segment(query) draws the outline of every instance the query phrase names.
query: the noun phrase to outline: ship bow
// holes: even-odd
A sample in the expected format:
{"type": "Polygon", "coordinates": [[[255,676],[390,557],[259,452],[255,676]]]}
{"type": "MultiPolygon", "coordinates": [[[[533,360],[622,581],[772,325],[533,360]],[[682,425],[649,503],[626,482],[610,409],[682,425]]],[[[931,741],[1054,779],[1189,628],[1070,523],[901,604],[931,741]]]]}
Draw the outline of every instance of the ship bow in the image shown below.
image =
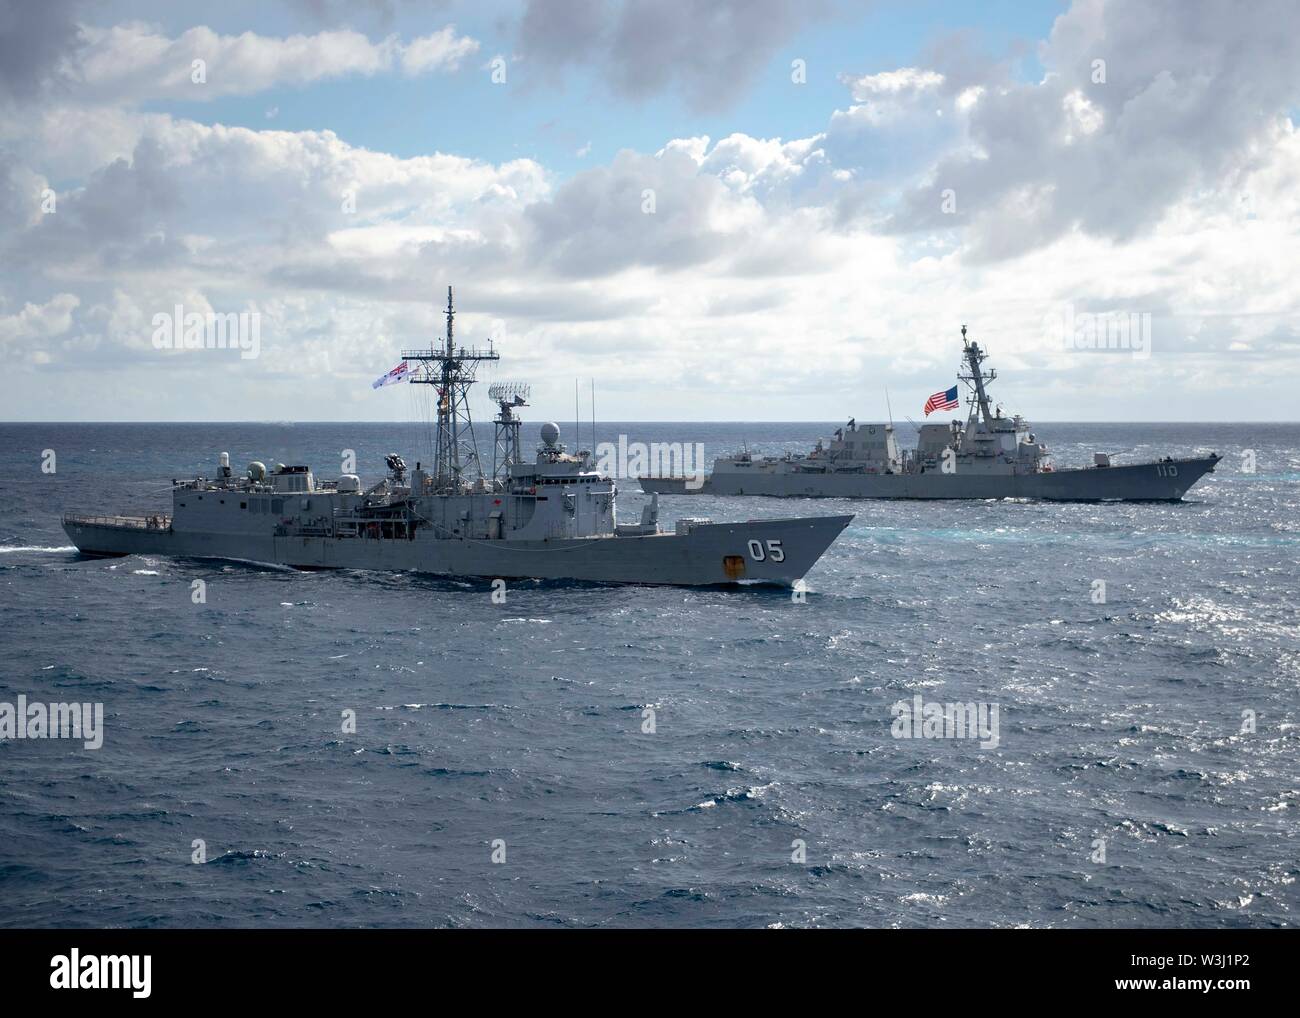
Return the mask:
{"type": "Polygon", "coordinates": [[[853,519],[852,514],[792,519],[754,520],[738,523],[709,524],[693,527],[690,532],[692,558],[703,567],[699,582],[731,583],[745,581],[791,584],[806,575],[853,519]]]}

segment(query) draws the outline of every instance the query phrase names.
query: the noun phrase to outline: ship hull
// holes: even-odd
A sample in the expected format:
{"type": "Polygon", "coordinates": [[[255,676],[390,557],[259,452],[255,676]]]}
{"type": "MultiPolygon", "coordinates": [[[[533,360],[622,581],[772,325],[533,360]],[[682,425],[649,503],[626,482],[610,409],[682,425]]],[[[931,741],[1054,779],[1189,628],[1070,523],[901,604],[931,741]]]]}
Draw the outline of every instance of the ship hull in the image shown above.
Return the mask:
{"type": "Polygon", "coordinates": [[[656,534],[528,541],[440,539],[420,530],[413,539],[258,536],[147,528],[135,520],[89,522],[75,517],[64,518],[64,529],[75,546],[87,556],[150,555],[266,562],[304,569],[349,569],[407,571],[460,577],[557,579],[617,583],[698,586],[753,581],[788,585],[803,577],[851,520],[851,515],[693,525],[686,534],[656,534]]]}
{"type": "Polygon", "coordinates": [[[755,470],[745,473],[710,474],[699,489],[689,489],[684,478],[640,478],[642,490],[649,493],[736,496],[865,498],[870,499],[1021,499],[1067,501],[1179,501],[1199,478],[1212,470],[1221,457],[1212,456],[1116,466],[1069,469],[1014,475],[955,471],[952,475],[936,471],[915,474],[815,473],[755,470]]]}

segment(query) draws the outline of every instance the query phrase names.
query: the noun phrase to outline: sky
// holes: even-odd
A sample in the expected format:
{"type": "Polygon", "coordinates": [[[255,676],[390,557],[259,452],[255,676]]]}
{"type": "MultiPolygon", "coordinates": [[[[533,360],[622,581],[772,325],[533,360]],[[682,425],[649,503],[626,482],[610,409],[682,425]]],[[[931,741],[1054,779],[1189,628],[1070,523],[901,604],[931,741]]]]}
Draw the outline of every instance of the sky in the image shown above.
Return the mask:
{"type": "Polygon", "coordinates": [[[955,383],[964,324],[989,353],[999,402],[1035,421],[1300,420],[1300,256],[1300,45],[1291,2],[1182,0],[954,3],[823,0],[608,0],[101,2],[0,0],[0,421],[404,421],[419,413],[412,386],[371,387],[408,350],[441,337],[447,286],[455,286],[459,341],[493,344],[503,357],[479,378],[532,384],[532,419],[572,417],[574,380],[596,387],[599,415],[610,420],[877,420],[918,414],[928,395],[955,383]]]}

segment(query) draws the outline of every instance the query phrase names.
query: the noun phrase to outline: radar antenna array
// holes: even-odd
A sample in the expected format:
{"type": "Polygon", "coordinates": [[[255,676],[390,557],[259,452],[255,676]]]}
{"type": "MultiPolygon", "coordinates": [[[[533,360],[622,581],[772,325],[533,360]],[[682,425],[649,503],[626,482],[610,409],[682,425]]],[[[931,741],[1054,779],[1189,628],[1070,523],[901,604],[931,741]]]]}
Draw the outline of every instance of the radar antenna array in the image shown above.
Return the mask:
{"type": "Polygon", "coordinates": [[[500,408],[494,424],[493,480],[499,491],[509,489],[511,466],[521,461],[520,432],[520,420],[513,411],[526,405],[530,394],[530,385],[523,383],[498,381],[489,386],[489,396],[500,408]]]}
{"type": "Polygon", "coordinates": [[[527,405],[527,401],[530,395],[530,385],[525,383],[497,381],[489,387],[489,397],[501,407],[515,407],[527,405]]]}

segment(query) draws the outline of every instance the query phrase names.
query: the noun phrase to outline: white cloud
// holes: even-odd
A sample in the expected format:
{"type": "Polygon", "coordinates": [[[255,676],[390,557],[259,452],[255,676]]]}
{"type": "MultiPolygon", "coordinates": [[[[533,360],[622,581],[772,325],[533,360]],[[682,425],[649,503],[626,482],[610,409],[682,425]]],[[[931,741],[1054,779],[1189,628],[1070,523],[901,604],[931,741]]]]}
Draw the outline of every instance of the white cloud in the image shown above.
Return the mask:
{"type": "MultiPolygon", "coordinates": [[[[406,418],[409,402],[368,388],[397,352],[438,332],[442,286],[457,284],[463,336],[500,338],[509,377],[534,380],[538,416],[571,410],[573,371],[595,376],[624,419],[882,417],[885,383],[898,409],[927,396],[956,365],[959,325],[966,320],[1007,370],[1005,404],[1038,417],[1132,417],[1136,405],[1167,415],[1169,393],[1223,416],[1253,416],[1269,404],[1288,414],[1284,393],[1296,375],[1300,288],[1291,269],[1300,253],[1300,143],[1276,91],[1248,132],[1220,126],[1219,100],[1185,74],[1167,83],[1155,64],[1120,69],[1115,56],[1151,25],[1099,34],[1108,12],[1092,4],[1057,23],[1050,61],[1109,45],[1111,95],[1084,84],[1090,64],[1031,85],[936,64],[849,78],[854,105],[828,114],[825,130],[794,140],[738,133],[668,139],[655,152],[627,151],[563,180],[531,158],[495,162],[447,152],[408,158],[354,147],[330,131],[282,131],[207,124],[131,110],[148,82],[104,77],[116,106],[73,97],[25,116],[0,116],[7,163],[4,182],[0,340],[18,365],[4,393],[17,415],[42,415],[52,370],[77,398],[53,416],[158,415],[194,419],[264,416],[268,390],[284,418],[406,418]],[[262,358],[159,357],[147,341],[151,314],[178,301],[196,309],[262,312],[262,358]],[[1071,355],[1045,342],[1043,317],[1068,302],[1081,310],[1151,311],[1156,324],[1149,362],[1071,355]],[[958,214],[881,231],[882,212],[914,213],[955,174],[958,214]],[[1214,134],[1166,167],[1163,144],[1192,145],[1163,121],[1172,112],[1214,134]],[[70,179],[54,216],[32,214],[32,189],[43,179],[70,179]],[[1133,214],[1131,205],[1159,210],[1127,232],[1104,228],[1133,214]],[[112,400],[78,372],[112,372],[112,400]],[[354,192],[356,212],[343,211],[344,192],[354,192]],[[908,148],[904,168],[885,159],[908,148]]],[[[296,38],[340,37],[322,66],[355,75],[405,69],[403,53],[343,32],[296,38]]],[[[288,50],[266,67],[256,46],[220,59],[248,64],[250,80],[289,81],[311,70],[288,50]]],[[[136,32],[140,64],[159,70],[159,52],[185,55],[136,32]]],[[[422,69],[461,58],[433,44],[412,58],[422,69]]]]}
{"type": "Polygon", "coordinates": [[[1068,117],[1064,140],[1065,144],[1072,144],[1077,138],[1093,134],[1103,127],[1104,119],[1103,112],[1086,97],[1079,89],[1066,93],[1061,103],[1068,117]]]}
{"type": "Polygon", "coordinates": [[[740,97],[780,47],[787,45],[803,26],[825,14],[831,6],[821,0],[707,0],[528,0],[517,28],[521,53],[532,65],[556,77],[575,63],[596,69],[617,95],[640,100],[669,91],[681,94],[694,108],[713,111],[728,108],[740,97]]]}
{"type": "Polygon", "coordinates": [[[457,36],[453,26],[448,26],[430,35],[412,40],[401,52],[402,71],[410,77],[433,71],[455,71],[462,61],[479,50],[480,42],[467,37],[457,36]]]}
{"type": "Polygon", "coordinates": [[[809,168],[820,160],[822,154],[817,147],[825,135],[784,142],[779,139],[757,139],[738,132],[719,141],[707,154],[701,154],[698,160],[703,171],[716,175],[736,191],[747,192],[759,188],[769,189],[790,183],[805,174],[809,168]]]}
{"type": "Polygon", "coordinates": [[[405,44],[394,34],[376,43],[357,31],[337,30],[278,38],[247,32],[236,35],[220,35],[204,25],[192,28],[172,39],[139,22],[105,28],[82,26],[83,47],[73,55],[67,77],[79,84],[78,97],[87,103],[134,102],[163,98],[205,101],[225,95],[252,95],[277,85],[304,85],[321,80],[352,75],[370,76],[398,69],[408,76],[457,70],[463,59],[480,49],[477,40],[456,34],[453,25],[405,44]],[[202,81],[195,82],[196,61],[201,61],[202,81]]]}
{"type": "Polygon", "coordinates": [[[5,351],[7,357],[27,355],[34,363],[46,363],[50,359],[46,347],[49,340],[67,333],[73,323],[73,313],[82,301],[72,293],[59,293],[43,304],[28,303],[15,314],[0,315],[0,349],[5,351]]]}
{"type": "Polygon", "coordinates": [[[1300,36],[1279,30],[1293,10],[1282,0],[1231,7],[1211,0],[1150,0],[1142,4],[1080,0],[1058,18],[1037,56],[1047,71],[1036,83],[1004,78],[1001,68],[987,65],[982,83],[963,75],[962,87],[987,86],[967,112],[963,135],[934,160],[923,182],[910,188],[890,222],[902,231],[951,231],[958,226],[970,253],[991,259],[1015,256],[1079,229],[1121,243],[1135,239],[1193,194],[1226,186],[1300,103],[1300,36]],[[966,212],[956,221],[944,211],[940,191],[954,191],[966,212]]]}
{"type": "Polygon", "coordinates": [[[840,75],[840,81],[848,87],[855,102],[847,111],[836,111],[832,124],[841,128],[857,129],[863,127],[877,128],[898,123],[923,111],[932,115],[935,108],[935,96],[945,84],[945,75],[932,70],[904,67],[895,70],[860,76],[840,75]]]}
{"type": "Polygon", "coordinates": [[[984,86],[972,86],[962,90],[956,97],[954,101],[954,107],[960,112],[967,112],[977,104],[985,91],[984,86]]]}
{"type": "Polygon", "coordinates": [[[944,75],[932,70],[905,67],[900,69],[852,78],[841,76],[843,80],[849,85],[854,99],[860,101],[869,101],[884,96],[914,95],[923,92],[937,90],[944,82],[944,75]]]}

